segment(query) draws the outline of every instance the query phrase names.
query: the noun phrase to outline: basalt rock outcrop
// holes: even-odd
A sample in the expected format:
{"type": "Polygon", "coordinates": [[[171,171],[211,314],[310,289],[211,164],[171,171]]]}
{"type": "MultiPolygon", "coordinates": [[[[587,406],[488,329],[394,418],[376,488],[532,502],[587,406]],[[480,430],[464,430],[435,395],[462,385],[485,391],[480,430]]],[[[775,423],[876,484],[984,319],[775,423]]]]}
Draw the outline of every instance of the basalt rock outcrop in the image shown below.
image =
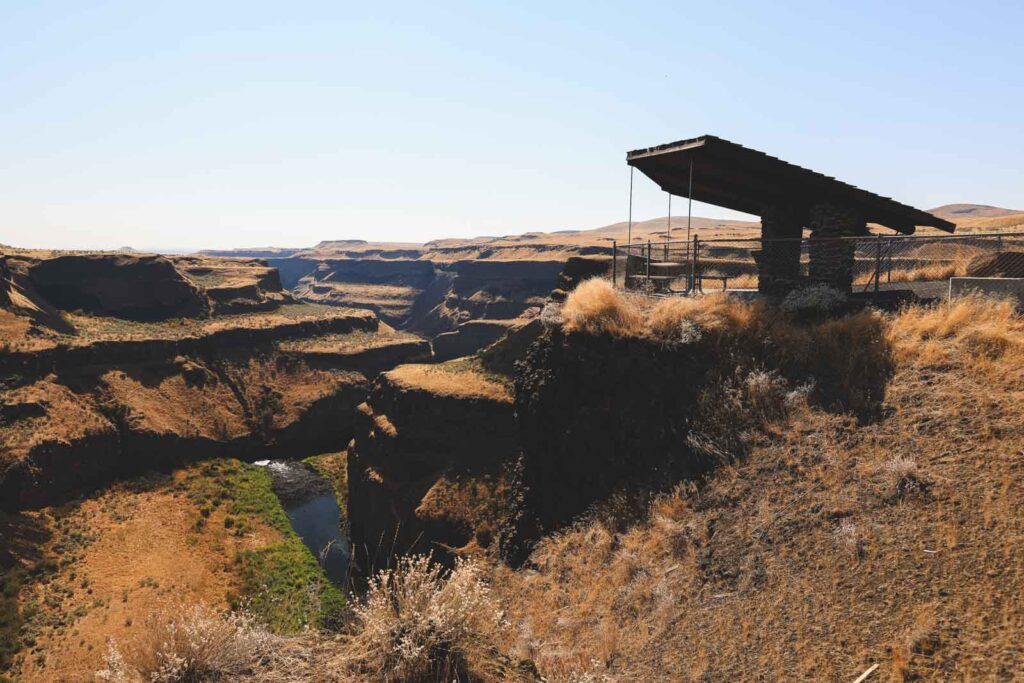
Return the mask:
{"type": "Polygon", "coordinates": [[[208,299],[212,314],[232,314],[269,311],[293,300],[291,294],[283,291],[281,280],[277,269],[269,266],[263,259],[217,259],[198,257],[176,257],[175,264],[188,278],[199,285],[208,299]]]}
{"type": "Polygon", "coordinates": [[[442,561],[470,552],[492,552],[514,563],[524,560],[533,540],[566,524],[594,503],[629,485],[661,490],[682,479],[700,475],[711,463],[691,449],[687,439],[709,371],[714,365],[714,350],[702,342],[666,346],[646,340],[563,333],[559,324],[538,319],[515,331],[476,358],[432,366],[405,366],[380,376],[362,410],[364,421],[349,452],[349,518],[359,566],[371,570],[390,563],[395,554],[432,551],[442,561]]]}
{"type": "Polygon", "coordinates": [[[404,326],[419,298],[435,279],[434,265],[430,261],[366,259],[328,259],[319,262],[311,272],[300,279],[294,290],[295,295],[305,301],[371,310],[387,323],[399,327],[404,326]]]}
{"type": "Polygon", "coordinates": [[[528,349],[515,374],[515,405],[522,451],[527,535],[534,535],[563,526],[594,502],[603,499],[628,482],[649,482],[649,489],[662,489],[676,481],[699,474],[709,465],[688,446],[687,438],[708,370],[714,366],[712,351],[702,342],[664,346],[647,340],[562,332],[560,326],[550,324],[528,349]]]}
{"type": "Polygon", "coordinates": [[[130,320],[164,320],[170,318],[194,317],[204,312],[207,303],[200,288],[187,279],[167,258],[156,255],[143,256],[124,254],[80,254],[55,257],[41,260],[29,269],[29,278],[39,293],[53,305],[62,310],[77,310],[100,315],[113,315],[130,320]]]}
{"type": "Polygon", "coordinates": [[[519,446],[509,387],[464,361],[455,364],[402,366],[379,376],[366,403],[360,409],[362,424],[348,455],[349,519],[356,564],[367,571],[388,564],[400,554],[430,552],[443,561],[474,550],[497,550],[515,512],[518,487],[515,483],[519,446]]]}
{"type": "Polygon", "coordinates": [[[534,259],[502,260],[491,258],[452,260],[437,256],[436,246],[428,250],[396,249],[392,250],[360,249],[358,244],[339,243],[331,247],[331,253],[345,257],[316,259],[304,254],[268,261],[281,270],[284,287],[290,287],[297,298],[310,302],[372,310],[385,322],[399,329],[417,333],[433,340],[437,360],[445,360],[474,353],[537,314],[553,290],[567,291],[585,277],[600,274],[606,270],[609,259],[603,256],[545,260],[534,259]]]}

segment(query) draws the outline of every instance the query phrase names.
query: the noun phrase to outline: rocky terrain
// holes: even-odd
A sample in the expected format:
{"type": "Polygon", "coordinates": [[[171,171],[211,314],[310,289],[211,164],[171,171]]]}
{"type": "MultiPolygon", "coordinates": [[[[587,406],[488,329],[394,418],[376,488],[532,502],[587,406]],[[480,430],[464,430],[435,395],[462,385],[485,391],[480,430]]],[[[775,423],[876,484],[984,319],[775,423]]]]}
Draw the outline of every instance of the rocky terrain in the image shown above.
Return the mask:
{"type": "Polygon", "coordinates": [[[59,503],[116,478],[240,451],[252,459],[278,454],[307,455],[330,450],[354,436],[355,406],[364,400],[374,372],[408,359],[430,357],[430,346],[422,339],[393,331],[368,311],[299,303],[282,290],[275,270],[257,261],[92,254],[53,257],[10,255],[3,258],[5,305],[0,311],[5,349],[0,356],[0,379],[3,383],[0,428],[0,499],[6,509],[59,503]]]}
{"type": "MultiPolygon", "coordinates": [[[[608,259],[579,253],[517,262],[466,251],[481,245],[445,244],[445,258],[425,258],[414,244],[372,249],[365,244],[325,243],[319,256],[270,250],[267,256],[5,253],[0,259],[0,601],[0,673],[24,682],[89,680],[99,669],[112,681],[149,680],[157,662],[186,653],[226,680],[847,680],[871,669],[879,680],[1013,680],[1024,675],[1020,630],[1021,552],[1020,317],[1008,303],[971,299],[940,307],[910,306],[895,312],[777,309],[718,296],[656,300],[617,293],[600,280],[608,259]],[[291,501],[259,462],[296,459],[320,496],[334,492],[351,543],[350,574],[333,582],[289,521],[291,501]],[[212,653],[166,635],[183,630],[221,646],[212,653]]],[[[1013,214],[954,205],[949,211],[973,221],[1013,221],[1013,214]]],[[[974,264],[1002,275],[1007,263],[974,264]]]]}

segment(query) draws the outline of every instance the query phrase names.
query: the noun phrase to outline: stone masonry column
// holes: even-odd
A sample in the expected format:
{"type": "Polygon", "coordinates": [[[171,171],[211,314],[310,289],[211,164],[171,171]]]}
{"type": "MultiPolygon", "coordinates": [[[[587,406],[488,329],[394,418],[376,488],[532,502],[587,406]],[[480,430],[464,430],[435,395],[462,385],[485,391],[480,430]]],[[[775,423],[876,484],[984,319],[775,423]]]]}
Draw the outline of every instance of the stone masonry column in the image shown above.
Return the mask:
{"type": "Polygon", "coordinates": [[[758,266],[758,291],[764,295],[781,297],[800,286],[800,239],[803,227],[801,212],[792,207],[777,205],[764,206],[761,213],[762,233],[761,250],[754,256],[758,266]]]}
{"type": "Polygon", "coordinates": [[[851,209],[831,204],[818,204],[811,208],[808,215],[808,226],[811,230],[809,248],[809,285],[822,284],[848,293],[852,291],[855,244],[842,238],[867,234],[866,221],[851,209]]]}

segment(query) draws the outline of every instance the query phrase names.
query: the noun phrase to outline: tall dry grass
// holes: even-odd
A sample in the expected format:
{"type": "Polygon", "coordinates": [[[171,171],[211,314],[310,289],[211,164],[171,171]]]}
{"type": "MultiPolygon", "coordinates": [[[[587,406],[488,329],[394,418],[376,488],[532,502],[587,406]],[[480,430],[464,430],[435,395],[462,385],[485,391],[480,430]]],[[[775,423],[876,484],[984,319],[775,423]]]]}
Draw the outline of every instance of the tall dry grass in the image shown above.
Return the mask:
{"type": "Polygon", "coordinates": [[[613,288],[607,280],[594,278],[580,284],[567,299],[562,309],[565,330],[571,332],[583,332],[594,334],[632,335],[640,331],[643,320],[639,310],[643,299],[621,293],[613,288]]]}
{"type": "Polygon", "coordinates": [[[148,617],[144,628],[130,648],[123,652],[115,642],[110,642],[105,668],[97,673],[97,679],[111,683],[203,683],[207,681],[283,680],[270,672],[274,667],[287,672],[288,666],[270,666],[282,652],[284,640],[271,634],[242,614],[220,614],[202,604],[173,611],[159,611],[148,617]]]}
{"type": "Polygon", "coordinates": [[[933,365],[947,362],[954,357],[959,360],[971,359],[979,370],[991,369],[990,362],[1006,357],[1010,360],[1024,361],[1024,319],[1017,310],[1015,301],[988,296],[973,295],[928,307],[910,307],[894,317],[886,335],[901,359],[924,365],[933,365]]]}

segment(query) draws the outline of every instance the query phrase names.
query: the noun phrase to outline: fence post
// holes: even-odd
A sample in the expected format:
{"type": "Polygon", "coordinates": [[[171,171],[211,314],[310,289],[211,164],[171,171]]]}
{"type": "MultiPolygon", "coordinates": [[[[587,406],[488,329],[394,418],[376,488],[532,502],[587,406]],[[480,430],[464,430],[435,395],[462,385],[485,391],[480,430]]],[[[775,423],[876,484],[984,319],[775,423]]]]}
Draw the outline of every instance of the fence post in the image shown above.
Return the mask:
{"type": "Polygon", "coordinates": [[[651,247],[652,245],[651,240],[648,240],[647,246],[646,263],[646,278],[648,290],[650,289],[651,265],[651,247]]]}
{"type": "Polygon", "coordinates": [[[617,243],[613,239],[612,244],[613,257],[612,264],[612,284],[613,288],[617,288],[617,243]]]}
{"type": "Polygon", "coordinates": [[[874,290],[877,299],[877,296],[879,291],[880,281],[881,255],[882,253],[882,235],[878,234],[876,241],[876,261],[874,290]]]}
{"type": "Polygon", "coordinates": [[[697,269],[698,271],[699,247],[699,239],[696,233],[693,237],[691,275],[691,292],[697,291],[698,283],[698,276],[697,269]]]}

